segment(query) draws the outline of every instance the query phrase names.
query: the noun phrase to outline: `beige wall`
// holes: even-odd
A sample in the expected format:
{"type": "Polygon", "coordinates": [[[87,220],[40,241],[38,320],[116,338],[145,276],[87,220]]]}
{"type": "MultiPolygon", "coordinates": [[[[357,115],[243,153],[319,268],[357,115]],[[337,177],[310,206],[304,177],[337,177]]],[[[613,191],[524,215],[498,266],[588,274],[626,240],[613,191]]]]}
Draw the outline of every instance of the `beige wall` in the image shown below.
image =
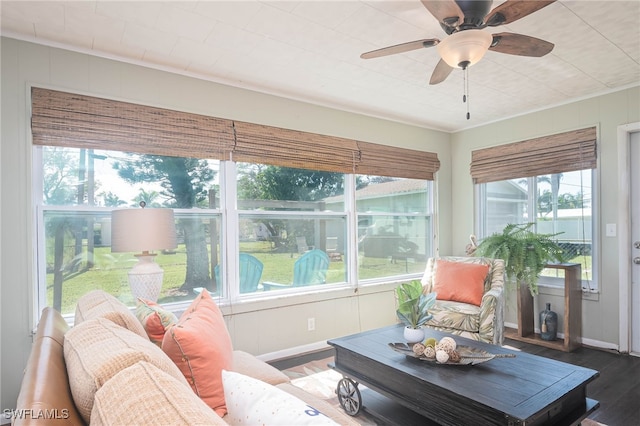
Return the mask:
{"type": "MultiPolygon", "coordinates": [[[[2,59],[2,123],[0,201],[3,207],[0,224],[1,240],[0,284],[1,350],[1,409],[14,407],[23,369],[31,347],[30,333],[38,315],[34,312],[33,219],[34,209],[31,197],[31,149],[29,135],[29,86],[34,85],[220,117],[434,152],[438,154],[443,165],[437,177],[440,191],[450,193],[449,150],[449,134],[334,110],[105,59],[3,38],[1,47],[2,59]]],[[[273,300],[265,303],[238,304],[223,307],[235,347],[256,354],[263,354],[325,341],[331,338],[385,325],[395,322],[393,285],[385,285],[372,288],[363,288],[355,295],[352,289],[334,293],[273,300]],[[310,315],[316,319],[315,332],[307,332],[307,319],[310,315]]],[[[443,241],[450,241],[450,221],[444,221],[437,232],[443,241]]],[[[444,217],[450,217],[448,202],[439,204],[444,217]]]]}
{"type": "MultiPolygon", "coordinates": [[[[636,87],[507,120],[501,122],[454,134],[451,139],[452,207],[453,222],[458,226],[452,228],[453,254],[463,254],[465,245],[474,229],[474,216],[468,212],[474,211],[474,190],[469,171],[471,152],[475,149],[528,139],[569,130],[598,125],[598,177],[599,197],[597,201],[598,214],[596,235],[600,243],[600,294],[583,301],[582,334],[587,339],[617,345],[619,340],[619,319],[618,238],[604,237],[605,224],[618,222],[618,163],[617,126],[640,121],[640,88],[636,87]]],[[[544,309],[544,302],[551,302],[553,308],[562,319],[564,302],[559,292],[542,289],[534,313],[544,309]]],[[[510,295],[506,312],[506,321],[515,324],[517,311],[514,296],[510,295]]]]}

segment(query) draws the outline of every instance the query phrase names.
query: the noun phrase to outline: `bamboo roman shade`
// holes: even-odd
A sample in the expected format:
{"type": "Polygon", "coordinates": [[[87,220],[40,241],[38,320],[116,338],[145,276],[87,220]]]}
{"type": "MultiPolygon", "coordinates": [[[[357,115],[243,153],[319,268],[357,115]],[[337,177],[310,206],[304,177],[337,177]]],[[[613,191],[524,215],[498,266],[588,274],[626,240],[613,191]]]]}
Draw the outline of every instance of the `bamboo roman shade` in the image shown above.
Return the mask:
{"type": "Polygon", "coordinates": [[[105,149],[158,155],[227,160],[234,144],[232,121],[212,117],[70,93],[33,87],[32,92],[32,131],[34,144],[92,149],[105,149]]]}
{"type": "Polygon", "coordinates": [[[230,120],[47,89],[32,87],[32,126],[33,144],[79,148],[115,150],[145,154],[228,160],[334,172],[368,174],[395,177],[432,180],[440,165],[437,154],[357,141],[349,139],[230,120]]]}
{"type": "Polygon", "coordinates": [[[233,153],[233,160],[239,162],[252,162],[287,167],[346,173],[353,173],[355,166],[360,160],[360,155],[356,141],[348,139],[249,123],[241,122],[234,122],[236,137],[236,143],[233,153]]]}
{"type": "Polygon", "coordinates": [[[357,167],[357,173],[373,175],[405,178],[434,180],[434,174],[438,171],[440,164],[436,153],[412,150],[383,145],[362,142],[358,142],[361,155],[361,160],[357,167]]]}
{"type": "Polygon", "coordinates": [[[596,126],[582,129],[478,150],[472,151],[471,173],[474,183],[482,183],[550,174],[597,168],[597,135],[596,126]]]}

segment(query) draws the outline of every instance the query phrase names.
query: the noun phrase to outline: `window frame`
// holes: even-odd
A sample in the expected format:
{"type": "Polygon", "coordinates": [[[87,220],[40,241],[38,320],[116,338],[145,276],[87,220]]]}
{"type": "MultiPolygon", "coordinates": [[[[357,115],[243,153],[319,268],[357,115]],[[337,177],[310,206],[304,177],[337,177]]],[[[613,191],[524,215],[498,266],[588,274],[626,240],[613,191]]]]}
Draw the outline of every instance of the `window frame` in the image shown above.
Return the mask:
{"type": "MultiPolygon", "coordinates": [[[[591,259],[592,267],[590,279],[581,279],[581,285],[583,294],[597,294],[601,292],[600,283],[600,245],[598,228],[599,218],[599,187],[598,168],[590,169],[591,173],[591,259]]],[[[483,182],[474,184],[475,189],[474,194],[478,208],[476,210],[476,220],[475,233],[480,241],[487,236],[487,184],[493,182],[483,182]]],[[[527,211],[537,214],[537,175],[521,179],[527,179],[527,211]]],[[[564,288],[564,279],[541,276],[538,282],[539,287],[542,293],[551,290],[564,288]]]]}

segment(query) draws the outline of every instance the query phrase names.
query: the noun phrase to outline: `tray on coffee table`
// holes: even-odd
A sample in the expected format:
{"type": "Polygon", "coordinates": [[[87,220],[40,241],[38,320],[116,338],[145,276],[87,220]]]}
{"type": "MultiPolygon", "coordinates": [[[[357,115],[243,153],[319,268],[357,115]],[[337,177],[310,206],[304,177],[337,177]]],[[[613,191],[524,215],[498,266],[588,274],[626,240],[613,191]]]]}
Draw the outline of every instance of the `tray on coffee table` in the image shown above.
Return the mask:
{"type": "Polygon", "coordinates": [[[406,355],[406,356],[436,364],[443,365],[474,365],[489,361],[495,358],[513,358],[517,356],[515,354],[505,353],[493,354],[478,348],[458,345],[456,350],[460,357],[460,360],[456,362],[452,361],[442,362],[437,361],[436,358],[430,358],[424,355],[419,355],[414,352],[411,345],[404,343],[388,343],[389,347],[395,351],[406,355]]]}

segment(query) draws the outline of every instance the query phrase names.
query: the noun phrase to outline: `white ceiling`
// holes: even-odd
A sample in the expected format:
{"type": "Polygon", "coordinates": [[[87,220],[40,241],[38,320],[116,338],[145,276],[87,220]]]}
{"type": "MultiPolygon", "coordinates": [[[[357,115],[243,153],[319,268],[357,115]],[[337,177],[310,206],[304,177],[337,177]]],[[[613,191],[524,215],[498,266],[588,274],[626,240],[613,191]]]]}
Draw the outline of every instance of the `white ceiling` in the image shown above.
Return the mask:
{"type": "MultiPolygon", "coordinates": [[[[3,1],[0,9],[2,35],[144,65],[316,104],[446,131],[455,131],[599,94],[640,84],[640,0],[622,1],[558,1],[509,25],[484,29],[489,32],[515,32],[540,38],[556,44],[554,50],[543,58],[518,57],[489,51],[483,59],[469,70],[471,120],[466,119],[466,107],[462,102],[464,72],[455,69],[445,82],[432,86],[427,83],[439,57],[435,48],[367,60],[358,58],[362,52],[418,39],[447,37],[436,20],[418,0],[404,1],[309,1],[140,1],[42,1],[3,1]]],[[[494,7],[504,1],[494,1],[494,7]]]]}

